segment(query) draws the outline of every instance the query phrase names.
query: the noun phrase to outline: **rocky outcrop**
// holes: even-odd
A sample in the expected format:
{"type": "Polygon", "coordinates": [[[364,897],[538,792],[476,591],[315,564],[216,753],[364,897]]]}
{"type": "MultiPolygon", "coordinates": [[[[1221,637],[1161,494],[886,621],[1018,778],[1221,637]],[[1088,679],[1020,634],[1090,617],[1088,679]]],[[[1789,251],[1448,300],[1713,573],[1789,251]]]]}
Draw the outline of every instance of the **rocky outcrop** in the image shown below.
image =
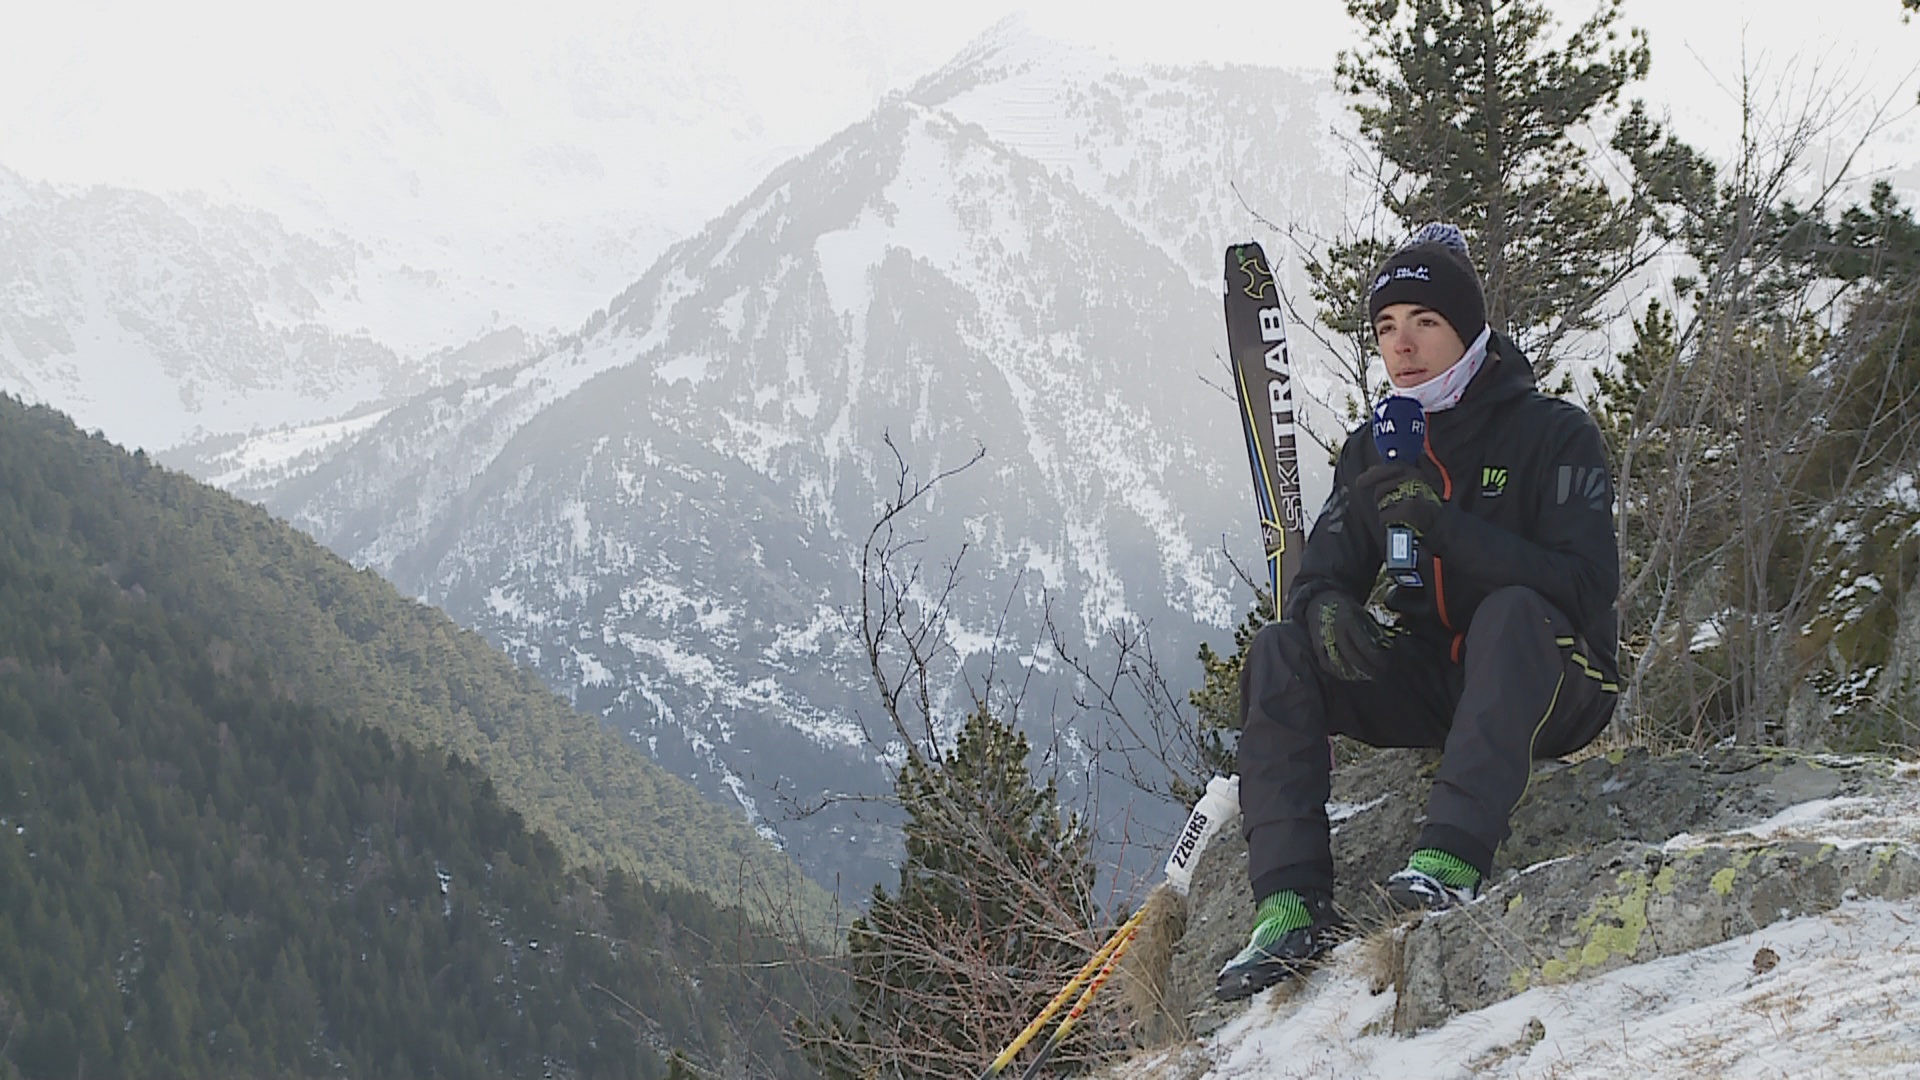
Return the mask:
{"type": "Polygon", "coordinates": [[[1482,904],[1411,923],[1393,939],[1394,1029],[1404,1034],[1440,1024],[1454,1014],[1485,1007],[1537,984],[1563,982],[1631,964],[1691,951],[1760,929],[1778,920],[1827,911],[1851,897],[1908,898],[1920,893],[1920,860],[1902,844],[1848,847],[1794,840],[1781,844],[1714,844],[1673,853],[1633,843],[1614,843],[1589,856],[1552,862],[1503,882],[1482,904]]]}
{"type": "MultiPolygon", "coordinates": [[[[1376,885],[1402,865],[1414,838],[1436,757],[1432,752],[1383,751],[1336,770],[1332,811],[1340,903],[1362,933],[1381,935],[1379,986],[1395,991],[1394,1029],[1409,1033],[1545,983],[1560,982],[1713,944],[1784,918],[1826,911],[1852,896],[1899,898],[1920,894],[1920,861],[1908,836],[1841,835],[1839,844],[1807,837],[1845,831],[1847,808],[1901,801],[1920,803],[1920,783],[1885,759],[1824,757],[1730,748],[1702,754],[1656,755],[1637,749],[1538,766],[1483,900],[1459,911],[1423,918],[1396,919],[1381,901],[1376,885]],[[1812,807],[1798,816],[1820,820],[1820,829],[1797,829],[1789,807],[1812,807]]],[[[1186,934],[1176,949],[1160,1029],[1176,1038],[1210,1033],[1246,1007],[1212,1000],[1213,973],[1243,944],[1250,920],[1244,845],[1236,831],[1214,841],[1196,871],[1186,934]]]]}

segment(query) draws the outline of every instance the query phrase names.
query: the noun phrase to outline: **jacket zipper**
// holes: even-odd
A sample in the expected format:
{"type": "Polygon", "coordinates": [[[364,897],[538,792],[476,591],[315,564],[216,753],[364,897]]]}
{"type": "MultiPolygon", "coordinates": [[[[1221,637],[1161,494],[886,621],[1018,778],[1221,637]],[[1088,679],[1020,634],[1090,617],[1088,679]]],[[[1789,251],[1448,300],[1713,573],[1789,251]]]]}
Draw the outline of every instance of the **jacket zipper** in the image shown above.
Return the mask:
{"type": "MultiPolygon", "coordinates": [[[[1451,661],[1457,664],[1460,660],[1465,636],[1455,629],[1448,614],[1445,601],[1443,561],[1436,553],[1432,558],[1437,613],[1444,628],[1453,633],[1450,650],[1451,661]]],[[[1429,433],[1426,443],[1426,454],[1439,470],[1443,481],[1442,495],[1443,502],[1450,502],[1453,494],[1453,484],[1449,470],[1434,451],[1429,433]]]]}

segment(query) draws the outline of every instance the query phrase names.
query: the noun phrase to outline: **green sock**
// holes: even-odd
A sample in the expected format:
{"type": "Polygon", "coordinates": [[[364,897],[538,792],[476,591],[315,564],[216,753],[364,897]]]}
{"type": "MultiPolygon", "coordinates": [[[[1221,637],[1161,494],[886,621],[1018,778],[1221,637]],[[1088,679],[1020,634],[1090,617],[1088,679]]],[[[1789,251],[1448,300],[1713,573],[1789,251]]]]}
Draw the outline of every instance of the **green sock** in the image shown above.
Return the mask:
{"type": "Polygon", "coordinates": [[[1268,946],[1285,934],[1311,925],[1312,919],[1301,897],[1294,890],[1285,890],[1262,899],[1256,907],[1256,921],[1251,944],[1256,947],[1268,946]]]}
{"type": "Polygon", "coordinates": [[[1479,883],[1481,876],[1479,871],[1463,860],[1443,850],[1431,848],[1423,848],[1414,852],[1408,861],[1408,868],[1424,874],[1449,887],[1471,889],[1479,883]]]}

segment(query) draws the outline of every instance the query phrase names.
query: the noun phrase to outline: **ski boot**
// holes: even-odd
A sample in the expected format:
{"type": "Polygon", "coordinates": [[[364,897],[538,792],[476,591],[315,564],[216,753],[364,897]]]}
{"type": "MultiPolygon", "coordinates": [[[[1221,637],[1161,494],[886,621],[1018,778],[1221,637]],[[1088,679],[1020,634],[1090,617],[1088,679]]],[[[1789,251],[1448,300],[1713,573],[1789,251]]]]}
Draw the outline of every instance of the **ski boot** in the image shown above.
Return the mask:
{"type": "Polygon", "coordinates": [[[1241,1000],[1284,980],[1307,972],[1341,939],[1345,923],[1335,911],[1329,894],[1310,891],[1304,895],[1288,889],[1265,899],[1256,908],[1256,923],[1247,946],[1221,969],[1216,980],[1216,998],[1225,1001],[1241,1000]]]}
{"type": "Polygon", "coordinates": [[[1385,887],[1390,902],[1401,911],[1442,911],[1472,902],[1479,897],[1482,878],[1478,870],[1451,854],[1434,848],[1417,850],[1411,857],[1407,867],[1388,878],[1385,887]]]}

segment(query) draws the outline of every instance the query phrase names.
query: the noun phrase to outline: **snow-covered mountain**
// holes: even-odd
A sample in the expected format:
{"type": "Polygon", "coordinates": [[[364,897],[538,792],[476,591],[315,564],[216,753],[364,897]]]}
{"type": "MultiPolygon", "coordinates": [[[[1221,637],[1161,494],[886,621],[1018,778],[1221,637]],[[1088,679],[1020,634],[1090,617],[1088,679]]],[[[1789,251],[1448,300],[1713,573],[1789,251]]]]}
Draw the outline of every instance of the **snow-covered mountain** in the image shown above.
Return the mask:
{"type": "MultiPolygon", "coordinates": [[[[1010,21],[976,42],[949,66],[919,83],[910,99],[982,128],[996,144],[1035,162],[1129,223],[1207,290],[1216,289],[1224,238],[1252,236],[1260,216],[1283,227],[1325,228],[1352,208],[1352,196],[1330,153],[1330,135],[1354,127],[1348,105],[1324,78],[1242,66],[1165,68],[1118,65],[1092,50],[1073,48],[1027,32],[1022,22],[1010,21]]],[[[1290,246],[1268,236],[1271,258],[1282,260],[1290,246]]]]}
{"type": "Polygon", "coordinates": [[[339,237],[315,238],[290,231],[272,216],[186,196],[164,197],[108,186],[69,189],[29,182],[0,167],[0,389],[60,406],[86,427],[104,429],[117,440],[158,450],[206,434],[243,432],[334,416],[377,402],[400,399],[442,382],[526,359],[534,344],[518,327],[485,328],[435,316],[444,282],[373,255],[366,247],[339,237]]]}
{"type": "MultiPolygon", "coordinates": [[[[668,254],[564,346],[519,369],[426,394],[360,423],[252,442],[197,468],[490,635],[669,764],[779,833],[817,877],[856,896],[885,875],[895,841],[857,806],[796,818],[785,801],[884,791],[890,748],[858,637],[859,547],[898,479],[888,438],[922,478],[986,451],[985,462],[942,484],[909,524],[929,578],[961,560],[947,641],[978,678],[997,639],[1001,673],[1028,679],[1021,713],[1072,775],[1124,771],[1100,754],[1112,735],[1085,718],[1054,736],[1046,721],[1075,721],[1075,686],[1042,627],[1049,611],[1067,647],[1109,664],[1108,632],[1144,622],[1175,677],[1202,637],[1218,637],[1246,604],[1220,547],[1226,537],[1249,566],[1257,540],[1245,520],[1245,462],[1233,408],[1218,388],[1220,248],[1255,229],[1230,184],[1268,210],[1312,226],[1338,215],[1323,85],[1263,69],[1132,70],[1009,27],[817,150],[776,170],[752,195],[668,254]]],[[[957,723],[967,690],[942,685],[944,715],[957,723]]],[[[1100,814],[1123,819],[1125,790],[1112,790],[1100,814]]]]}
{"type": "Polygon", "coordinates": [[[0,389],[52,404],[119,440],[152,448],[353,414],[457,377],[530,357],[536,343],[574,329],[678,240],[751,190],[771,167],[869,110],[881,94],[939,59],[895,40],[902,12],[861,0],[824,14],[766,0],[742,0],[723,11],[560,3],[527,18],[439,3],[241,10],[228,5],[55,6],[9,21],[0,56],[0,389]],[[796,50],[812,58],[812,76],[798,84],[782,75],[796,50]]]}

